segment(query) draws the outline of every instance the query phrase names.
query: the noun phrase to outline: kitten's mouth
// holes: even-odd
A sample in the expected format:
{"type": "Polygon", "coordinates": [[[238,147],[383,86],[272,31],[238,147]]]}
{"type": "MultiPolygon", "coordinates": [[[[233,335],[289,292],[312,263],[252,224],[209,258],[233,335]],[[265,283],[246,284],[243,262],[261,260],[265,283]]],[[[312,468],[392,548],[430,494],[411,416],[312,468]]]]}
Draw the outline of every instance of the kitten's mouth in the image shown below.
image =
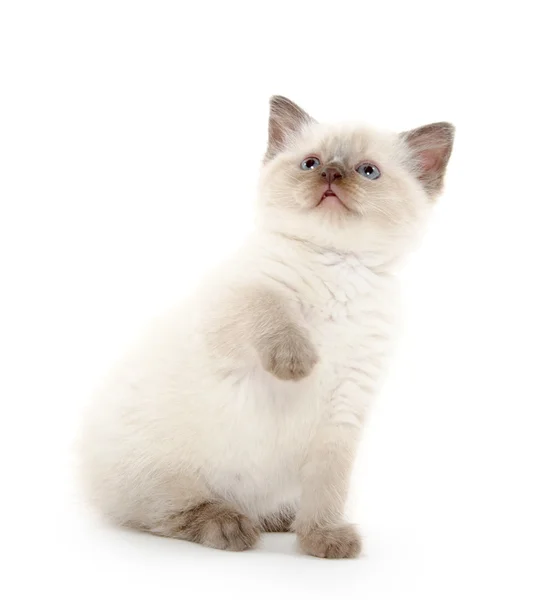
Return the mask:
{"type": "Polygon", "coordinates": [[[317,205],[318,206],[323,205],[334,206],[338,206],[343,208],[349,210],[348,208],[335,192],[330,188],[326,189],[317,205]]]}

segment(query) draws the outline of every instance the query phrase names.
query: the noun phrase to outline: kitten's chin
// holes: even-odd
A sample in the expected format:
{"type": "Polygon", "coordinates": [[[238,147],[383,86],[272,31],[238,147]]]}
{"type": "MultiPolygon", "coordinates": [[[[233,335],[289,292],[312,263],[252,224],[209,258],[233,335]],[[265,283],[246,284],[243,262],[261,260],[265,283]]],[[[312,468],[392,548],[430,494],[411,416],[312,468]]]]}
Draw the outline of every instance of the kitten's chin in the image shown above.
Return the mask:
{"type": "Polygon", "coordinates": [[[421,236],[421,227],[404,227],[398,230],[386,229],[378,224],[359,218],[351,218],[346,209],[336,205],[331,206],[317,207],[311,211],[297,212],[268,206],[258,212],[258,225],[260,230],[283,235],[289,238],[305,241],[322,248],[347,253],[354,253],[365,255],[369,266],[379,266],[398,262],[415,247],[415,243],[421,236]]]}

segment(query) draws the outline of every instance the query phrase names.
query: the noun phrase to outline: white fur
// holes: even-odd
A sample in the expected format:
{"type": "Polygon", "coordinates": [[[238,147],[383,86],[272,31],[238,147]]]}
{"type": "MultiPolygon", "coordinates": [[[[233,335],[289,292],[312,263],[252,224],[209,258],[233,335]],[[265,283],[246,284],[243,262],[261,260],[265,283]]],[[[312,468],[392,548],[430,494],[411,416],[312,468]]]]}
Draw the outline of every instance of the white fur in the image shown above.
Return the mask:
{"type": "MultiPolygon", "coordinates": [[[[400,159],[394,166],[406,179],[407,200],[415,203],[411,223],[375,224],[361,217],[361,247],[358,252],[355,220],[347,225],[311,217],[306,235],[301,211],[294,220],[288,215],[282,220],[284,195],[272,200],[267,178],[278,165],[273,159],[265,168],[261,210],[262,224],[236,257],[211,276],[189,303],[179,307],[157,323],[130,356],[112,372],[87,417],[82,443],[83,473],[90,496],[102,512],[116,522],[142,525],[155,531],[162,518],[189,505],[193,498],[212,494],[228,501],[252,519],[291,507],[299,511],[298,521],[316,519],[314,502],[323,504],[323,493],[342,494],[346,473],[322,489],[319,468],[327,463],[327,458],[315,459],[322,449],[332,448],[347,460],[337,468],[349,471],[365,415],[383,376],[396,319],[397,287],[392,271],[392,257],[401,258],[425,221],[429,204],[422,189],[400,159]],[[224,352],[213,340],[229,330],[231,316],[224,308],[237,299],[239,290],[258,287],[276,292],[304,324],[320,359],[309,376],[298,381],[283,381],[264,370],[255,351],[242,338],[229,341],[233,351],[224,352]],[[302,479],[312,482],[301,507],[302,479]],[[350,248],[342,243],[348,227],[350,248]]],[[[375,145],[381,147],[383,169],[399,155],[402,145],[376,133],[375,145]]],[[[289,149],[299,161],[306,142],[304,137],[289,149]]],[[[308,137],[323,136],[323,125],[308,137]]],[[[335,462],[330,469],[334,480],[335,462]]]]}
{"type": "Polygon", "coordinates": [[[214,491],[236,503],[247,515],[256,516],[273,512],[285,504],[296,504],[300,493],[299,474],[308,446],[325,411],[332,423],[360,426],[383,369],[394,313],[395,281],[389,276],[376,274],[355,258],[347,258],[335,253],[318,253],[278,237],[266,236],[252,241],[244,251],[249,258],[232,263],[232,272],[223,279],[222,286],[237,285],[249,278],[277,288],[299,305],[321,359],[310,376],[298,382],[281,381],[263,370],[257,361],[226,376],[211,361],[203,332],[224,294],[216,281],[192,305],[173,312],[111,376],[93,409],[86,431],[84,452],[86,472],[94,498],[104,512],[120,523],[133,518],[130,499],[154,497],[159,468],[174,474],[186,470],[200,473],[214,491]],[[277,281],[286,282],[293,291],[277,281]]]}

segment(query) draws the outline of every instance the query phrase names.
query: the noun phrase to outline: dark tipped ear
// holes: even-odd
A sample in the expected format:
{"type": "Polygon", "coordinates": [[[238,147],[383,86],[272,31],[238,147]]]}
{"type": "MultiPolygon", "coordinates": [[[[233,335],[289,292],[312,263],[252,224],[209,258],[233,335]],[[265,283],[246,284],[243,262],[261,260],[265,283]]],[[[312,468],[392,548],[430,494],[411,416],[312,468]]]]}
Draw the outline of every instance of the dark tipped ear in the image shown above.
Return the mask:
{"type": "Polygon", "coordinates": [[[269,160],[286,147],[293,136],[300,132],[303,127],[316,121],[294,103],[288,99],[282,96],[273,96],[270,100],[269,135],[267,153],[266,151],[265,160],[269,160]]]}
{"type": "Polygon", "coordinates": [[[411,151],[416,162],[417,173],[420,180],[429,194],[433,197],[441,192],[445,172],[451,154],[454,138],[455,127],[446,121],[427,125],[401,134],[411,151]]]}

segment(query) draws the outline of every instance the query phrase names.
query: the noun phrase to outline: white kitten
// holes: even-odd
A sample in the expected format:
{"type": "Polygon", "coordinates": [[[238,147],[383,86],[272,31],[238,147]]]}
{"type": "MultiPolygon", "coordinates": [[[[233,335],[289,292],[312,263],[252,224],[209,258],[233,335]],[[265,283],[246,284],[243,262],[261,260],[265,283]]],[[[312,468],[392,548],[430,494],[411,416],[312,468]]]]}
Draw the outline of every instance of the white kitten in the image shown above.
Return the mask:
{"type": "Polygon", "coordinates": [[[103,514],[118,523],[219,548],[241,550],[255,546],[261,531],[296,531],[303,552],[322,557],[354,557],[360,552],[360,539],[354,527],[342,520],[350,473],[367,408],[376,393],[387,359],[395,316],[395,266],[419,238],[434,198],[440,191],[453,140],[453,126],[442,122],[401,134],[380,133],[366,127],[320,125],[287,98],[272,97],[268,146],[260,184],[258,228],[241,252],[212,276],[190,303],[168,314],[109,378],[87,417],[82,443],[83,474],[90,497],[103,514]]]}

